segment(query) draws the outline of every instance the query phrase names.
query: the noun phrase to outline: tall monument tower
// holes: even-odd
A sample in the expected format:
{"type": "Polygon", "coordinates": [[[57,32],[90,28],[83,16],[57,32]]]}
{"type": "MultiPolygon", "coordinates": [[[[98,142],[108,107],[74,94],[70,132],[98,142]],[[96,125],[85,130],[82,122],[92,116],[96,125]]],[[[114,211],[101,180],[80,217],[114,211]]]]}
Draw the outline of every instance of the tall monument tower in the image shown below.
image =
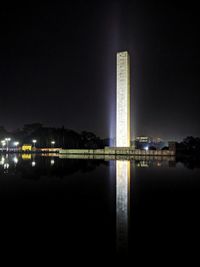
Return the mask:
{"type": "Polygon", "coordinates": [[[117,53],[117,87],[116,98],[117,96],[116,103],[116,147],[130,147],[130,59],[129,55],[127,51],[123,51],[125,52],[121,52],[117,53]]]}

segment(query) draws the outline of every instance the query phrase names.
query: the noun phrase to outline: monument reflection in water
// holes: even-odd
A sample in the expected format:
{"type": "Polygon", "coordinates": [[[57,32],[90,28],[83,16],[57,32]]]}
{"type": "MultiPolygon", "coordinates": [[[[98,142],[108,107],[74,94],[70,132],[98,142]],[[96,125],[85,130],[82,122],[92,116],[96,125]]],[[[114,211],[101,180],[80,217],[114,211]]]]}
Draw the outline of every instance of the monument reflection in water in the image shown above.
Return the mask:
{"type": "MultiPolygon", "coordinates": [[[[165,176],[167,177],[175,172],[173,170],[176,166],[176,162],[174,157],[147,157],[121,158],[115,161],[112,157],[100,158],[98,155],[98,160],[94,158],[92,159],[86,155],[67,155],[67,158],[51,154],[52,155],[16,154],[2,154],[0,157],[0,195],[5,202],[4,195],[13,196],[13,188],[15,189],[17,201],[18,191],[20,201],[22,197],[21,190],[25,192],[24,199],[26,203],[27,191],[34,192],[33,202],[38,202],[38,192],[44,189],[45,195],[48,188],[54,188],[54,182],[57,177],[58,185],[54,190],[49,193],[48,198],[54,202],[54,194],[59,194],[63,192],[63,199],[68,201],[70,197],[66,192],[70,192],[71,188],[77,192],[77,201],[83,201],[82,196],[79,192],[79,184],[75,184],[76,179],[69,179],[73,174],[77,174],[78,179],[86,184],[85,189],[95,186],[95,191],[98,184],[99,196],[103,196],[103,200],[108,201],[112,201],[112,209],[111,213],[114,220],[114,224],[112,224],[112,231],[116,225],[116,235],[111,237],[113,242],[112,247],[116,253],[116,247],[118,252],[128,251],[128,241],[132,242],[128,232],[129,226],[134,227],[129,224],[129,213],[133,206],[130,206],[130,191],[131,179],[136,178],[130,176],[135,170],[135,168],[153,168],[154,172],[161,174],[170,168],[165,176]],[[109,192],[115,191],[117,197],[111,196],[107,197],[102,190],[102,188],[109,188],[109,192]],[[96,174],[96,183],[94,178],[91,180],[87,179],[87,173],[99,169],[91,175],[96,174]],[[107,179],[111,173],[113,183],[111,184],[107,179]],[[102,183],[100,177],[107,175],[102,183]],[[40,180],[40,183],[32,183],[33,180],[37,181],[40,180]],[[13,179],[13,186],[11,180],[6,177],[7,176],[13,179]],[[22,188],[22,178],[25,181],[22,188]],[[110,170],[107,169],[108,166],[112,166],[110,170]],[[6,184],[7,186],[6,192],[4,189],[6,184]],[[116,171],[112,172],[113,166],[116,171]],[[110,165],[109,161],[115,163],[110,165]],[[159,170],[161,166],[165,169],[159,170]],[[95,182],[91,186],[91,181],[95,182]],[[115,183],[116,187],[112,188],[115,183]],[[28,180],[31,181],[30,185],[28,180]],[[105,171],[103,174],[101,171],[105,171]]],[[[98,200],[94,205],[101,205],[102,201],[98,200]]],[[[91,197],[89,190],[87,195],[90,203],[91,197]]],[[[87,208],[87,198],[84,207],[87,208]]],[[[183,169],[179,168],[177,174],[183,169]]],[[[92,219],[94,214],[90,213],[92,219]]],[[[61,205],[59,200],[58,206],[61,205]]],[[[190,164],[186,166],[194,166],[190,164]]],[[[146,173],[142,175],[147,175],[146,173]]]]}
{"type": "Polygon", "coordinates": [[[117,230],[116,234],[117,240],[116,239],[117,245],[117,250],[118,252],[127,251],[128,247],[128,235],[129,213],[129,202],[130,180],[130,161],[121,161],[117,160],[116,163],[116,230],[117,230]]]}

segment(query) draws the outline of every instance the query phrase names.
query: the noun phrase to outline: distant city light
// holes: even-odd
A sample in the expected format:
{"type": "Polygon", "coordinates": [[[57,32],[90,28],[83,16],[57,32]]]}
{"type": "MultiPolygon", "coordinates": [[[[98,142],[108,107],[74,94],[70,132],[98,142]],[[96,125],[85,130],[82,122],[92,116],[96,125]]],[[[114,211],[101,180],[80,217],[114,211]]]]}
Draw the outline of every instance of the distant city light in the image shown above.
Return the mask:
{"type": "Polygon", "coordinates": [[[14,143],[14,146],[18,146],[19,144],[18,140],[17,142],[16,140],[14,143]]]}
{"type": "Polygon", "coordinates": [[[144,148],[147,152],[149,149],[149,147],[147,146],[144,148]]]}
{"type": "Polygon", "coordinates": [[[37,141],[38,140],[34,139],[32,141],[35,149],[35,145],[37,141]]]}
{"type": "Polygon", "coordinates": [[[50,164],[51,162],[51,166],[53,166],[55,163],[54,159],[51,159],[50,164]]]}
{"type": "Polygon", "coordinates": [[[53,139],[51,142],[51,146],[54,147],[55,143],[55,141],[53,139]]]}

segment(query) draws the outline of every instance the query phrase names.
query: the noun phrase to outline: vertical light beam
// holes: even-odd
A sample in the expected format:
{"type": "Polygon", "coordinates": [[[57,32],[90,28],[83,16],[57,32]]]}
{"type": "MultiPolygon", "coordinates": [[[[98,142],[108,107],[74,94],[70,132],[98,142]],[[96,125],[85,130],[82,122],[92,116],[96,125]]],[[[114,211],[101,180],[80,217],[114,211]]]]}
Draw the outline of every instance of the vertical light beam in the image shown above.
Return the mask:
{"type": "Polygon", "coordinates": [[[116,97],[117,95],[116,104],[116,146],[119,147],[130,147],[130,59],[129,55],[127,51],[123,51],[125,52],[121,52],[117,53],[117,88],[116,97]]]}

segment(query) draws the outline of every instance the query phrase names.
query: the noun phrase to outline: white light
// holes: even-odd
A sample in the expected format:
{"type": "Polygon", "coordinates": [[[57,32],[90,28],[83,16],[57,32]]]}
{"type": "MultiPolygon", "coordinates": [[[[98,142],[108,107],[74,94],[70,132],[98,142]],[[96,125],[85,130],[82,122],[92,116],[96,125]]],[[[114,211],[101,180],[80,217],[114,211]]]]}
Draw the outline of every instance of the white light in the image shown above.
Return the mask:
{"type": "Polygon", "coordinates": [[[55,141],[51,141],[51,144],[55,144],[55,141]]]}
{"type": "Polygon", "coordinates": [[[14,141],[14,146],[18,146],[19,144],[19,142],[17,140],[15,143],[14,141]]]}
{"type": "Polygon", "coordinates": [[[10,141],[12,139],[10,138],[5,138],[5,141],[10,141]]]}
{"type": "Polygon", "coordinates": [[[0,163],[0,165],[4,165],[5,159],[6,158],[2,157],[0,163]]]}
{"type": "Polygon", "coordinates": [[[32,167],[35,167],[36,163],[35,161],[32,161],[32,167]]]}
{"type": "Polygon", "coordinates": [[[16,163],[18,163],[18,158],[16,157],[13,158],[14,163],[18,164],[16,163]]]}
{"type": "Polygon", "coordinates": [[[2,146],[5,146],[6,145],[6,141],[4,140],[1,141],[2,146]]]}
{"type": "Polygon", "coordinates": [[[9,168],[9,164],[7,163],[4,164],[4,169],[8,169],[9,168]]]}
{"type": "Polygon", "coordinates": [[[52,159],[50,163],[52,164],[50,165],[54,165],[55,161],[52,159]]]}
{"type": "Polygon", "coordinates": [[[149,149],[149,147],[147,146],[144,148],[147,152],[149,149]]]}
{"type": "Polygon", "coordinates": [[[34,140],[31,141],[33,142],[34,144],[38,141],[34,139],[34,140]]]}

